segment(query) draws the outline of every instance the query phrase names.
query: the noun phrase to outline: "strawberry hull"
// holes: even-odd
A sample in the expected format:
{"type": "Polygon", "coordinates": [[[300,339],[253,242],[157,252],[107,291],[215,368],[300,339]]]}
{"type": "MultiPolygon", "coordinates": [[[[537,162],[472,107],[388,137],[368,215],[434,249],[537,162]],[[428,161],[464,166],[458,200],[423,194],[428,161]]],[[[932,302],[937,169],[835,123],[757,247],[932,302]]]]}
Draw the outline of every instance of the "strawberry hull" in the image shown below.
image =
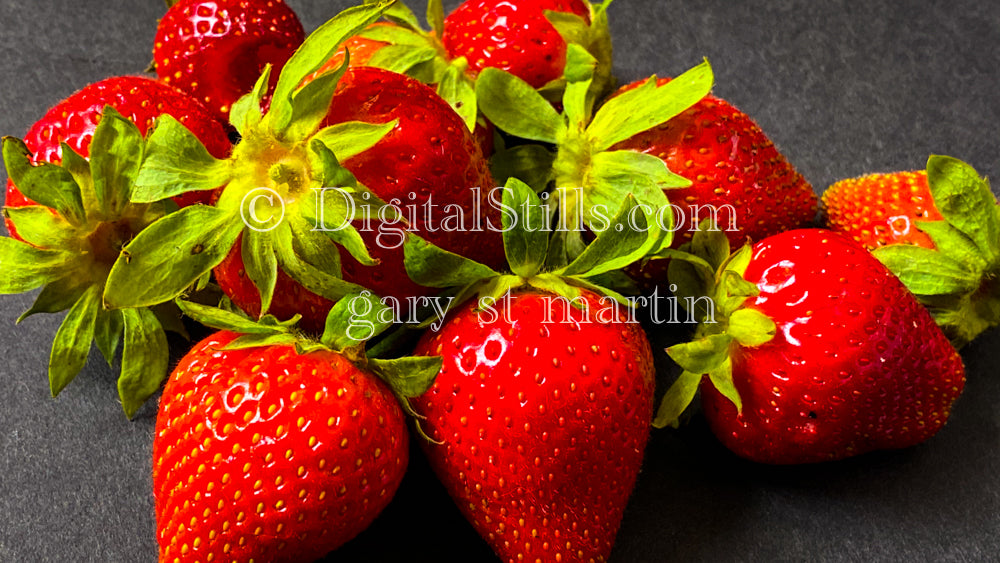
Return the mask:
{"type": "MultiPolygon", "coordinates": [[[[462,512],[504,561],[604,561],[610,553],[626,503],[637,478],[649,432],[653,405],[654,374],[650,347],[638,324],[585,322],[577,309],[567,312],[558,297],[520,292],[506,306],[496,306],[496,320],[486,311],[481,319],[469,304],[435,333],[427,333],[417,347],[417,355],[443,355],[445,364],[432,388],[413,403],[417,411],[428,418],[422,423],[429,435],[443,445],[425,444],[432,466],[462,512]]],[[[600,308],[593,293],[583,292],[593,311],[600,308]]]]}
{"type": "Polygon", "coordinates": [[[701,386],[703,406],[713,432],[728,448],[743,457],[760,462],[779,464],[818,462],[844,458],[876,450],[903,448],[922,443],[941,429],[964,385],[964,369],[960,358],[931,317],[895,276],[861,247],[833,232],[808,230],[785,233],[756,244],[744,277],[761,291],[745,305],[770,317],[778,327],[773,340],[757,347],[737,347],[733,353],[733,382],[742,400],[742,413],[705,378],[701,386]]]}

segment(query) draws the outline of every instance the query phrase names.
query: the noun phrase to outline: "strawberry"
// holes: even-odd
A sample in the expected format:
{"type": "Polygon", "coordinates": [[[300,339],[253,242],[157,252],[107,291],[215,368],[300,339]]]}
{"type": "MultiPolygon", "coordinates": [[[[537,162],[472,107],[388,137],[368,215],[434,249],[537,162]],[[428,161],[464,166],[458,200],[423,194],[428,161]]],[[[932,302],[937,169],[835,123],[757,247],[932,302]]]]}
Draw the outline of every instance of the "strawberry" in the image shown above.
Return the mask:
{"type": "MultiPolygon", "coordinates": [[[[63,143],[58,152],[32,154],[25,142],[9,137],[3,139],[3,156],[9,178],[23,191],[24,205],[5,207],[4,215],[16,237],[0,237],[0,294],[24,293],[42,287],[31,308],[20,317],[19,322],[34,314],[68,311],[54,337],[48,367],[50,390],[55,397],[82,371],[94,342],[111,367],[122,347],[118,392],[126,415],[130,418],[166,377],[169,358],[165,329],[183,333],[177,310],[171,304],[151,309],[144,306],[111,310],[102,305],[109,271],[130,239],[171,210],[165,202],[137,203],[131,197],[142,154],[141,128],[108,106],[86,109],[98,122],[81,128],[75,117],[71,122],[77,134],[90,127],[86,137],[70,139],[76,147],[88,148],[89,162],[70,145],[63,143]],[[60,165],[33,161],[40,157],[61,161],[60,165]]],[[[53,125],[39,134],[44,138],[65,134],[53,125]]]]}
{"type": "Polygon", "coordinates": [[[892,244],[911,244],[933,249],[934,245],[929,236],[917,228],[915,223],[919,221],[939,221],[943,219],[934,204],[928,184],[926,171],[912,171],[869,175],[837,182],[824,191],[822,199],[825,222],[830,229],[847,234],[870,250],[892,244]]]}
{"type": "MultiPolygon", "coordinates": [[[[566,77],[568,83],[562,115],[548,108],[540,96],[532,96],[529,84],[490,68],[480,74],[476,93],[484,112],[502,130],[522,138],[556,144],[555,155],[536,145],[519,146],[494,159],[495,167],[543,189],[552,181],[563,223],[573,231],[566,238],[566,254],[571,258],[583,251],[582,230],[600,228],[601,219],[630,193],[639,198],[646,210],[670,235],[658,244],[663,252],[651,258],[664,258],[689,239],[700,221],[687,216],[717,214],[717,219],[728,220],[727,231],[735,243],[749,237],[759,238],[808,223],[816,213],[816,197],[810,185],[798,174],[748,116],[708,93],[713,77],[707,62],[672,80],[653,77],[625,86],[594,112],[594,99],[583,95],[593,81],[594,60],[571,45],[566,77]]],[[[656,260],[629,269],[640,284],[654,286],[666,281],[666,260],[656,260]]]]}
{"type": "Polygon", "coordinates": [[[909,447],[927,440],[942,428],[965,383],[962,360],[928,313],[887,268],[847,237],[827,230],[805,229],[774,235],[728,256],[728,243],[722,233],[699,233],[685,249],[696,253],[687,261],[671,260],[671,276],[679,285],[677,294],[701,321],[695,342],[673,346],[667,353],[686,370],[667,393],[655,424],[673,424],[700,385],[704,414],[717,438],[734,453],[753,461],[776,464],[798,464],[840,459],[876,450],[909,447]]]}
{"type": "Polygon", "coordinates": [[[440,366],[440,359],[379,361],[365,358],[348,331],[348,302],[377,311],[380,303],[367,293],[349,298],[331,317],[331,325],[322,342],[301,341],[287,326],[266,316],[259,325],[234,314],[186,303],[184,311],[214,326],[227,326],[249,335],[223,330],[201,341],[182,359],[166,384],[160,405],[153,448],[153,479],[160,561],[312,561],[339,547],[365,529],[391,500],[404,475],[408,459],[408,437],[403,409],[394,395],[402,389],[390,386],[403,380],[392,374],[405,372],[408,385],[422,378],[425,389],[440,366]]]}
{"type": "Polygon", "coordinates": [[[836,183],[823,193],[825,223],[832,229],[850,236],[870,250],[908,287],[929,310],[954,345],[961,347],[986,330],[1000,324],[1000,249],[1000,209],[987,181],[969,165],[951,157],[931,156],[924,171],[875,174],[836,183]]]}
{"type": "MultiPolygon", "coordinates": [[[[177,119],[204,143],[209,152],[218,158],[229,156],[231,145],[225,126],[214,117],[198,102],[180,91],[147,78],[131,76],[109,78],[87,86],[54,106],[29,129],[24,140],[34,163],[46,163],[58,164],[62,158],[64,143],[83,157],[88,157],[92,138],[105,106],[110,106],[136,124],[144,136],[158,115],[167,114],[177,119]]],[[[9,208],[20,207],[34,204],[8,179],[5,205],[9,208]]],[[[205,201],[203,194],[189,194],[174,199],[179,205],[184,206],[205,201]]],[[[17,237],[10,220],[4,219],[11,236],[17,237]]]]}
{"type": "Polygon", "coordinates": [[[444,20],[441,42],[452,60],[463,56],[468,62],[468,73],[474,77],[485,68],[498,68],[519,77],[537,89],[561,78],[566,61],[567,42],[546,17],[546,11],[576,16],[588,25],[591,23],[591,6],[582,0],[466,0],[444,20]]]}
{"type": "Polygon", "coordinates": [[[503,276],[481,265],[431,248],[428,243],[411,239],[407,247],[407,264],[418,281],[442,287],[462,285],[458,299],[478,294],[479,298],[449,315],[439,329],[423,335],[414,354],[443,357],[443,368],[430,390],[412,403],[430,437],[442,444],[427,443],[424,448],[430,463],[461,511],[503,561],[606,561],[641,465],[653,410],[654,372],[651,348],[640,326],[626,314],[612,291],[600,290],[593,279],[633,260],[647,238],[642,230],[622,235],[626,219],[638,206],[630,197],[615,219],[616,226],[598,236],[589,253],[565,267],[545,273],[541,269],[548,244],[539,199],[525,184],[512,180],[504,194],[504,205],[521,211],[504,234],[513,274],[503,276]]]}
{"type": "Polygon", "coordinates": [[[228,117],[232,104],[243,95],[249,93],[266,65],[271,64],[277,72],[304,40],[304,31],[298,17],[283,0],[181,0],[174,2],[158,25],[153,52],[156,73],[161,80],[191,94],[223,119],[228,117]]]}
{"type": "Polygon", "coordinates": [[[139,198],[156,200],[218,183],[225,186],[213,210],[179,211],[135,239],[126,249],[131,260],[118,262],[112,276],[110,302],[117,306],[171,300],[214,267],[220,284],[239,307],[254,313],[303,314],[302,328],[318,333],[333,302],[359,289],[359,281],[380,294],[402,297],[429,295],[433,290],[412,284],[403,269],[402,235],[409,229],[425,232],[435,243],[494,264],[503,260],[500,236],[483,228],[478,236],[445,228],[442,217],[462,212],[469,231],[491,213],[486,200],[493,183],[484,157],[454,111],[428,87],[403,75],[376,68],[338,68],[307,81],[349,37],[378,18],[391,3],[383,1],[348,9],[317,30],[283,69],[267,112],[260,109],[270,76],[266,70],[251,94],[242,99],[232,114],[243,139],[228,161],[212,159],[191,135],[183,135],[169,118],[162,120],[148,142],[147,157],[139,174],[139,198]],[[285,283],[278,298],[279,271],[302,287],[297,290],[285,283]],[[312,295],[303,311],[287,294],[312,295]],[[242,260],[227,259],[239,239],[242,260]],[[155,280],[137,288],[136,279],[155,280]],[[425,202],[437,208],[426,216],[425,202]]]}

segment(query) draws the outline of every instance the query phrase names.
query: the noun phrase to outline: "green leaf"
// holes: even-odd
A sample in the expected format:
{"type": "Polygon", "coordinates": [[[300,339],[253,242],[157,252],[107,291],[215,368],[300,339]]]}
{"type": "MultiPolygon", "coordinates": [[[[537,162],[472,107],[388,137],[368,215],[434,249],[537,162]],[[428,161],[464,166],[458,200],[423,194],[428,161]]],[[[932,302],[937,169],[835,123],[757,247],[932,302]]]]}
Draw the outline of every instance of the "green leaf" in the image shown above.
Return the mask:
{"type": "Polygon", "coordinates": [[[246,135],[248,131],[256,127],[262,121],[262,105],[269,86],[272,69],[272,64],[266,64],[262,73],[251,92],[238,99],[232,106],[230,113],[230,122],[241,135],[246,135]]]}
{"type": "Polygon", "coordinates": [[[375,266],[379,262],[371,256],[363,239],[357,229],[351,223],[352,218],[356,217],[354,206],[354,194],[349,190],[337,188],[314,189],[315,197],[304,200],[301,205],[301,212],[303,219],[312,225],[312,231],[320,233],[344,248],[360,263],[366,266],[375,266]]]}
{"type": "Polygon", "coordinates": [[[947,222],[975,242],[981,254],[988,262],[993,263],[1000,259],[1000,211],[998,211],[997,201],[991,190],[987,181],[979,176],[975,169],[960,160],[950,157],[934,155],[929,158],[927,166],[928,184],[936,207],[947,222]]]}
{"type": "Polygon", "coordinates": [[[392,360],[369,359],[369,366],[373,372],[389,385],[397,395],[406,398],[414,398],[423,395],[433,384],[443,364],[442,357],[406,357],[392,360]]]}
{"type": "Polygon", "coordinates": [[[30,205],[25,207],[4,208],[3,212],[15,226],[18,235],[26,242],[32,245],[43,248],[57,248],[68,249],[74,247],[80,234],[62,215],[54,214],[50,208],[38,205],[30,205]]]}
{"type": "MultiPolygon", "coordinates": [[[[429,44],[428,38],[419,31],[415,31],[420,28],[415,16],[413,16],[413,22],[415,27],[410,27],[399,25],[373,25],[368,27],[356,35],[371,40],[396,45],[425,46],[429,44]]],[[[396,7],[405,6],[402,2],[398,2],[384,14],[386,19],[393,19],[393,15],[390,14],[396,7]]]]}
{"type": "Polygon", "coordinates": [[[94,335],[95,322],[100,304],[100,288],[92,285],[70,309],[57,331],[52,344],[48,373],[51,393],[54,398],[72,381],[85,365],[94,335]]]}
{"type": "Polygon", "coordinates": [[[60,143],[62,161],[60,166],[71,173],[80,191],[84,210],[96,210],[100,208],[95,190],[89,161],[64,142],[60,143]]]}
{"type": "Polygon", "coordinates": [[[659,407],[652,425],[657,428],[663,428],[667,426],[678,427],[680,417],[693,400],[703,375],[687,371],[683,371],[677,380],[673,383],[664,396],[659,407]]]}
{"type": "Polygon", "coordinates": [[[231,178],[230,162],[215,159],[197,137],[180,122],[168,114],[163,114],[158,119],[155,127],[147,138],[146,155],[135,182],[131,199],[136,202],[152,202],[176,196],[186,192],[212,190],[227,184],[231,178]]]}
{"type": "Polygon", "coordinates": [[[539,272],[544,263],[547,251],[548,239],[548,215],[541,206],[540,199],[528,185],[516,179],[512,179],[507,182],[502,199],[503,211],[501,215],[504,247],[507,259],[513,272],[521,277],[529,278],[539,272]]]}
{"type": "Polygon", "coordinates": [[[248,229],[242,234],[241,254],[246,274],[258,291],[261,299],[261,315],[267,313],[273,298],[278,274],[277,259],[274,252],[270,236],[266,233],[248,229]]]}
{"type": "Polygon", "coordinates": [[[31,164],[29,151],[21,140],[11,137],[4,137],[2,143],[2,151],[8,177],[24,196],[40,205],[54,209],[75,225],[79,225],[86,217],[80,190],[72,174],[67,170],[59,166],[47,163],[41,163],[36,166],[31,164]]]}
{"type": "Polygon", "coordinates": [[[123,249],[122,254],[111,269],[104,295],[105,305],[109,308],[145,307],[168,301],[180,295],[206,273],[219,264],[230,251],[244,227],[237,210],[227,211],[212,207],[198,205],[185,208],[166,216],[143,230],[123,249]]]}
{"type": "Polygon", "coordinates": [[[729,348],[735,338],[727,334],[714,334],[691,342],[678,344],[673,346],[667,350],[668,355],[679,365],[687,371],[699,374],[705,374],[720,367],[729,356],[729,348]]]}
{"type": "Polygon", "coordinates": [[[285,65],[280,75],[272,96],[271,109],[267,117],[276,132],[284,131],[292,117],[292,94],[302,84],[304,80],[328,61],[345,40],[356,34],[375,21],[393,4],[393,0],[385,0],[348,8],[323,24],[307,38],[285,65]]]}
{"type": "Polygon", "coordinates": [[[608,228],[598,234],[597,238],[571,263],[560,273],[571,276],[589,277],[620,269],[642,258],[641,250],[649,238],[646,217],[633,196],[629,195],[625,199],[608,228]]]}
{"type": "Polygon", "coordinates": [[[474,131],[478,114],[477,98],[473,84],[465,73],[458,67],[450,64],[437,88],[437,92],[440,97],[449,103],[466,125],[470,131],[474,131]]]}
{"type": "Polygon", "coordinates": [[[690,252],[696,256],[700,257],[710,264],[716,271],[730,258],[730,245],[725,233],[706,220],[699,225],[692,238],[690,252]]]}
{"type": "Polygon", "coordinates": [[[913,245],[893,245],[877,248],[872,254],[895,274],[912,293],[925,296],[962,294],[975,290],[980,282],[979,276],[954,260],[937,251],[913,245]]]}
{"type": "Polygon", "coordinates": [[[526,139],[555,144],[566,134],[566,126],[561,116],[536,90],[523,80],[501,70],[493,68],[486,68],[480,73],[476,82],[476,94],[480,111],[500,129],[512,135],[526,139]]]}
{"type": "Polygon", "coordinates": [[[47,284],[39,293],[32,306],[17,319],[17,324],[31,316],[41,313],[56,313],[71,308],[92,284],[90,280],[74,271],[63,277],[47,284]]]}
{"type": "Polygon", "coordinates": [[[94,340],[99,350],[105,359],[109,367],[113,365],[114,359],[119,345],[124,333],[124,320],[121,311],[100,309],[96,321],[94,335],[94,340]]]}
{"type": "Polygon", "coordinates": [[[472,260],[437,247],[412,233],[408,233],[404,248],[404,264],[410,278],[416,283],[426,287],[439,288],[448,288],[465,286],[482,280],[500,275],[492,269],[472,260]]]}
{"type": "Polygon", "coordinates": [[[570,43],[567,48],[567,57],[564,73],[567,84],[563,98],[564,112],[567,116],[570,127],[579,127],[582,131],[590,121],[593,103],[593,97],[589,96],[591,83],[597,61],[594,57],[578,44],[570,43]]]}
{"type": "Polygon", "coordinates": [[[362,286],[339,279],[339,259],[336,265],[329,262],[336,259],[336,248],[325,236],[320,239],[334,248],[333,253],[323,250],[315,245],[313,240],[296,240],[291,231],[293,220],[282,224],[276,229],[273,241],[280,268],[296,281],[312,292],[331,301],[336,301],[347,295],[363,291],[362,286]]]}
{"type": "Polygon", "coordinates": [[[973,272],[982,272],[989,266],[988,257],[981,254],[980,250],[974,241],[969,238],[956,228],[945,221],[916,221],[915,226],[930,237],[937,250],[963,266],[973,272]]]}
{"type": "MultiPolygon", "coordinates": [[[[417,17],[405,3],[401,1],[397,1],[388,8],[384,13],[384,17],[388,20],[417,31],[421,30],[417,17]]],[[[367,37],[368,33],[383,26],[371,26],[361,33],[367,37]]]]}
{"type": "Polygon", "coordinates": [[[119,215],[122,209],[130,202],[132,190],[142,163],[144,150],[143,137],[138,128],[132,121],[124,118],[110,106],[105,106],[102,117],[96,127],[90,148],[90,167],[94,190],[97,200],[105,214],[112,217],[119,215]]]}
{"type": "Polygon", "coordinates": [[[168,375],[169,353],[166,336],[154,314],[149,309],[124,309],[122,313],[124,324],[124,343],[121,370],[117,385],[124,412],[130,420],[142,404],[157,390],[168,375]]]}
{"type": "Polygon", "coordinates": [[[197,322],[213,329],[224,330],[240,334],[272,334],[288,332],[284,327],[267,325],[255,321],[245,316],[218,308],[180,299],[174,301],[183,313],[197,322]]]}
{"type": "Polygon", "coordinates": [[[278,346],[285,346],[294,345],[300,342],[299,338],[291,333],[279,333],[255,334],[248,334],[240,336],[225,346],[225,350],[235,350],[261,347],[278,346]]]}
{"type": "MultiPolygon", "coordinates": [[[[347,122],[334,125],[322,129],[313,136],[310,146],[312,148],[316,140],[322,142],[336,157],[341,163],[370,149],[390,133],[398,124],[398,119],[383,124],[360,122],[347,122]]],[[[331,184],[324,184],[325,187],[336,187],[331,184]]]]}
{"type": "Polygon", "coordinates": [[[431,60],[438,56],[438,52],[435,48],[428,46],[417,46],[405,44],[406,45],[389,45],[381,48],[373,54],[366,64],[368,66],[380,68],[403,74],[409,74],[410,70],[421,64],[431,60]]]}
{"type": "Polygon", "coordinates": [[[542,193],[553,178],[552,167],[556,155],[541,145],[527,144],[529,145],[520,145],[498,152],[491,157],[491,171],[494,178],[499,182],[505,183],[509,178],[516,178],[531,186],[536,193],[542,193]]]}
{"type": "Polygon", "coordinates": [[[759,311],[754,309],[743,308],[735,311],[730,315],[726,332],[744,347],[756,347],[772,340],[776,334],[777,328],[774,321],[759,311]]]}
{"type": "Polygon", "coordinates": [[[738,412],[742,412],[742,402],[738,392],[735,387],[732,376],[732,362],[728,355],[719,366],[709,372],[709,378],[715,388],[735,405],[738,412]]]}
{"type": "Polygon", "coordinates": [[[66,252],[40,249],[12,238],[6,237],[0,237],[0,294],[12,294],[23,293],[42,286],[59,278],[67,268],[66,264],[71,260],[71,255],[66,252]]]}
{"type": "Polygon", "coordinates": [[[602,151],[639,133],[660,125],[679,114],[703,98],[710,92],[714,78],[710,64],[706,61],[658,88],[654,76],[641,86],[616,96],[607,101],[597,113],[587,131],[594,143],[596,151],[602,151]]]}
{"type": "Polygon", "coordinates": [[[444,30],[444,24],[445,18],[443,6],[441,0],[428,0],[428,4],[426,18],[433,31],[438,38],[442,37],[444,30]]]}
{"type": "Polygon", "coordinates": [[[345,53],[344,61],[338,68],[324,73],[314,78],[292,94],[292,113],[291,120],[284,132],[283,137],[291,141],[301,141],[314,134],[325,119],[330,110],[331,102],[338,84],[348,68],[350,63],[349,53],[345,53]]]}
{"type": "Polygon", "coordinates": [[[356,294],[347,296],[337,302],[327,316],[325,329],[321,342],[332,350],[342,351],[375,338],[394,324],[394,314],[392,309],[384,305],[378,297],[366,290],[356,294]]]}

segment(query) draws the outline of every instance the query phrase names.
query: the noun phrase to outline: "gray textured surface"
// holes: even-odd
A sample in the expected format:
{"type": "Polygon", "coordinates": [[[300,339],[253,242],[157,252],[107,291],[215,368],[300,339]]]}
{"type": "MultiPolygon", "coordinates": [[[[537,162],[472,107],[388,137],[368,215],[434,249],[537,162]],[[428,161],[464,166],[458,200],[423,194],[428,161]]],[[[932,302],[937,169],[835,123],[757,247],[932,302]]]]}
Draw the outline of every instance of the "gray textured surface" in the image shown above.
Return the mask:
{"type": "MultiPolygon", "coordinates": [[[[1000,172],[1000,97],[1000,3],[976,1],[707,1],[617,0],[611,10],[621,80],[678,72],[709,56],[717,72],[717,93],[752,115],[818,190],[839,178],[867,172],[921,167],[930,152],[963,157],[991,177],[1000,172]]],[[[996,560],[1000,555],[1000,431],[997,331],[964,350],[969,382],[948,426],[927,444],[907,451],[869,455],[845,462],[806,468],[768,468],[745,463],[726,453],[698,420],[683,431],[656,433],[612,559],[618,562],[794,560],[996,560]]],[[[48,343],[59,318],[36,317],[15,328],[14,319],[29,303],[29,297],[0,298],[0,506],[0,559],[1,563],[45,561],[143,562],[156,560],[149,471],[154,409],[148,405],[131,424],[122,418],[110,369],[94,360],[58,400],[50,400],[45,375],[48,343]]],[[[19,135],[52,104],[88,83],[115,74],[140,72],[146,65],[161,4],[158,0],[0,0],[0,134],[19,135]]],[[[417,455],[400,495],[375,526],[330,559],[340,561],[489,561],[489,551],[462,520],[417,455]]],[[[311,30],[348,2],[288,0],[311,30]]],[[[665,332],[654,337],[662,345],[675,336],[665,332]]]]}

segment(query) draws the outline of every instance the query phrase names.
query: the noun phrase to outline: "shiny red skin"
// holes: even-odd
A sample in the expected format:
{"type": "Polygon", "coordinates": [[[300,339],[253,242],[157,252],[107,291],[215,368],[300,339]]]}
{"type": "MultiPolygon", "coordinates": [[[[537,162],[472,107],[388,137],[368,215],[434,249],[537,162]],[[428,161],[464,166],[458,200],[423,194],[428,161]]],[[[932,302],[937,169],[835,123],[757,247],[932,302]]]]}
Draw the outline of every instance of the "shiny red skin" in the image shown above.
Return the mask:
{"type": "Polygon", "coordinates": [[[576,308],[566,315],[564,302],[553,301],[556,297],[529,293],[515,294],[508,307],[497,304],[498,319],[480,318],[471,304],[464,306],[436,333],[428,331],[416,347],[416,355],[443,356],[444,365],[431,389],[412,404],[427,419],[421,422],[425,431],[443,445],[424,444],[433,468],[464,515],[504,561],[605,561],[611,550],[625,506],[639,473],[653,410],[654,372],[651,348],[639,325],[601,319],[595,312],[605,307],[593,293],[583,292],[592,312],[589,324],[576,308]]]}
{"type": "Polygon", "coordinates": [[[920,221],[942,221],[943,217],[935,205],[928,182],[926,169],[920,171],[873,174],[837,182],[824,191],[822,200],[826,226],[832,230],[846,234],[870,250],[892,244],[911,244],[931,249],[936,248],[931,238],[917,227],[916,223],[920,221]]]}
{"type": "MultiPolygon", "coordinates": [[[[670,203],[684,211],[684,224],[675,232],[674,249],[692,239],[692,206],[714,206],[720,210],[719,221],[734,248],[743,244],[748,238],[755,242],[778,233],[810,224],[815,218],[818,202],[811,185],[793,167],[751,118],[724,100],[710,94],[681,114],[661,125],[615,145],[611,150],[634,150],[655,156],[667,163],[669,169],[693,182],[690,187],[666,190],[670,203]],[[735,216],[735,229],[731,230],[731,215],[735,216]],[[726,211],[725,205],[731,205],[736,214],[726,211]]],[[[645,269],[632,271],[633,275],[649,286],[666,281],[666,260],[651,261],[645,269]]],[[[645,81],[638,81],[620,89],[619,93],[635,88],[645,81]]],[[[700,220],[711,216],[707,211],[701,211],[700,220]]],[[[670,79],[662,78],[657,82],[664,85],[670,79]]],[[[674,215],[680,221],[680,213],[674,215]]]]}
{"type": "Polygon", "coordinates": [[[221,331],[200,342],[181,360],[166,385],[160,405],[153,448],[153,479],[160,561],[251,561],[285,562],[312,561],[339,547],[366,528],[389,502],[400,484],[408,461],[408,440],[404,414],[388,387],[371,374],[360,370],[337,353],[323,351],[299,356],[291,345],[228,351],[222,349],[238,335],[221,331]]]}
{"type": "MultiPolygon", "coordinates": [[[[364,185],[385,201],[399,200],[399,206],[418,205],[417,222],[410,226],[416,234],[445,249],[493,267],[502,267],[506,262],[500,233],[488,229],[487,219],[497,228],[500,224],[499,211],[488,200],[489,194],[496,186],[477,143],[454,110],[429,87],[407,76],[373,67],[351,68],[341,80],[324,125],[356,121],[383,123],[398,119],[398,125],[372,148],[342,163],[364,185]],[[444,232],[442,226],[443,208],[458,204],[466,218],[466,231],[444,232]],[[432,197],[437,213],[426,217],[421,206],[432,197]],[[475,223],[477,203],[480,209],[480,223],[475,223]],[[476,198],[475,188],[480,188],[478,202],[476,198]],[[416,195],[415,201],[408,198],[411,193],[416,195]],[[477,233],[472,228],[484,229],[477,233]]],[[[380,295],[402,297],[437,293],[410,281],[404,270],[402,248],[382,248],[400,242],[388,237],[379,245],[375,232],[366,236],[372,255],[383,262],[376,268],[365,268],[348,257],[344,257],[344,278],[367,286],[380,295]]]]}
{"type": "Polygon", "coordinates": [[[775,321],[778,331],[773,341],[755,348],[736,347],[733,357],[733,380],[743,402],[743,415],[706,380],[701,385],[704,412],[714,433],[734,453],[754,461],[777,464],[807,463],[839,459],[875,450],[903,448],[923,442],[941,429],[964,385],[964,369],[959,356],[930,315],[893,275],[863,248],[845,236],[825,230],[811,229],[782,233],[756,244],[744,278],[757,285],[761,295],[748,301],[746,307],[760,311],[775,321]]]}
{"type": "Polygon", "coordinates": [[[232,104],[243,95],[250,92],[268,63],[272,64],[272,86],[276,81],[282,67],[304,40],[304,30],[294,11],[282,0],[182,0],[170,8],[158,25],[153,54],[157,74],[160,79],[194,96],[223,119],[227,119],[232,104]]]}
{"type": "Polygon", "coordinates": [[[590,9],[583,0],[467,0],[446,18],[441,40],[450,58],[465,57],[469,64],[468,72],[473,78],[486,67],[499,68],[517,76],[537,89],[562,77],[566,59],[567,44],[544,15],[546,10],[576,14],[590,22],[590,9]]]}
{"type": "MultiPolygon", "coordinates": [[[[47,162],[55,164],[61,162],[62,150],[60,143],[65,143],[82,156],[88,157],[92,137],[104,108],[109,105],[136,124],[143,135],[161,114],[167,114],[177,119],[193,132],[216,158],[226,158],[232,149],[226,127],[203,106],[191,97],[169,86],[147,78],[135,76],[111,77],[90,85],[75,93],[53,107],[27,131],[24,141],[35,163],[47,162]]],[[[9,207],[20,207],[35,204],[28,199],[8,180],[5,205],[9,207]]],[[[209,196],[208,192],[195,192],[173,198],[181,206],[207,202],[209,196]]],[[[10,221],[5,218],[5,224],[13,237],[18,238],[10,221]]]]}

